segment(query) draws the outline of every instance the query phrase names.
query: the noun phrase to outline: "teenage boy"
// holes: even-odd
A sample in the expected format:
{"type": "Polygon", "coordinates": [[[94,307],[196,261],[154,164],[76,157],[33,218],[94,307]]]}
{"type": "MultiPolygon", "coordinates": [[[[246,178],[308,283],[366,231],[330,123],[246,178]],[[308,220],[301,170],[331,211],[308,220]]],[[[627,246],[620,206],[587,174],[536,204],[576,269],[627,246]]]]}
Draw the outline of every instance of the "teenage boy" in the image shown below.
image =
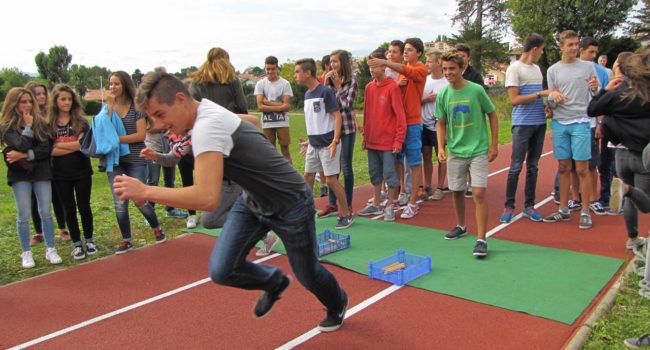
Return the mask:
{"type": "MultiPolygon", "coordinates": [[[[375,78],[365,87],[363,148],[368,151],[368,168],[371,182],[374,188],[373,202],[360,211],[359,215],[367,216],[384,214],[384,221],[394,221],[396,207],[394,203],[397,199],[399,184],[395,167],[395,157],[401,150],[406,132],[406,118],[399,88],[393,79],[385,75],[385,69],[378,65],[371,67],[371,75],[375,78]],[[382,211],[381,204],[381,190],[383,180],[388,187],[388,194],[386,207],[382,211]]],[[[382,51],[374,51],[369,58],[382,58],[382,51]]]]}
{"type": "Polygon", "coordinates": [[[461,76],[465,61],[456,49],[452,49],[442,55],[442,68],[449,85],[438,94],[436,106],[436,116],[438,120],[438,157],[441,162],[447,162],[449,187],[452,192],[453,204],[458,224],[445,235],[445,239],[454,240],[468,234],[465,224],[465,204],[464,197],[467,187],[467,176],[471,175],[473,189],[472,193],[476,209],[477,234],[478,238],[472,254],[478,257],[487,257],[488,249],[486,239],[488,211],[486,198],[488,174],[488,163],[493,161],[498,156],[498,120],[494,105],[483,88],[479,85],[466,80],[461,76]],[[489,115],[490,129],[488,133],[485,114],[489,115]],[[444,149],[448,145],[449,155],[444,149]]]}
{"type": "MultiPolygon", "coordinates": [[[[422,180],[422,156],[421,152],[422,144],[421,104],[424,87],[428,71],[425,65],[419,62],[419,58],[423,54],[424,46],[422,40],[418,38],[409,38],[405,40],[404,53],[404,60],[407,64],[396,63],[388,60],[377,58],[369,59],[368,64],[372,68],[378,65],[382,68],[387,67],[400,73],[397,80],[402,93],[407,122],[407,132],[402,151],[396,160],[400,163],[405,158],[412,173],[411,187],[415,190],[422,180]]],[[[412,190],[409,201],[400,217],[406,220],[417,215],[419,208],[417,203],[418,193],[412,190]]]]}
{"type": "Polygon", "coordinates": [[[542,221],[543,217],[534,209],[538,169],[538,164],[543,148],[546,129],[546,119],[543,98],[549,95],[552,90],[543,90],[543,76],[539,67],[536,63],[544,52],[545,40],[540,34],[532,33],[524,40],[524,51],[520,59],[509,66],[506,72],[505,83],[512,108],[512,148],[511,163],[507,180],[505,208],[499,222],[506,223],[510,222],[514,214],[515,204],[515,198],[519,177],[525,159],[526,163],[525,198],[523,216],[537,222],[542,221]]]}
{"type": "Polygon", "coordinates": [[[199,101],[192,99],[187,89],[180,80],[159,68],[145,75],[137,93],[136,102],[138,109],[153,118],[159,128],[168,129],[179,136],[192,132],[192,151],[195,158],[195,182],[193,186],[172,189],[146,186],[136,179],[123,175],[115,179],[114,192],[122,200],[133,200],[137,203],[150,201],[175,207],[211,211],[218,207],[223,175],[236,180],[244,191],[231,209],[210,259],[210,277],[215,283],[243,289],[264,291],[254,307],[255,317],[265,316],[288,287],[291,279],[278,268],[261,264],[254,264],[246,260],[247,254],[270,228],[284,241],[291,266],[298,280],[327,307],[327,316],[317,326],[322,331],[335,331],[343,322],[348,301],[346,294],[339,286],[334,276],[320,264],[316,255],[316,241],[313,196],[305,181],[277,151],[254,125],[244,122],[234,114],[207,99],[199,101]]]}
{"type": "MultiPolygon", "coordinates": [[[[596,78],[596,72],[592,64],[578,59],[579,39],[576,32],[569,30],[560,33],[560,42],[561,60],[550,67],[547,73],[548,88],[556,90],[548,95],[548,102],[553,112],[553,120],[551,124],[553,135],[553,153],[559,164],[560,206],[559,210],[544,218],[544,222],[570,221],[568,201],[571,178],[572,160],[576,161],[575,166],[579,181],[580,192],[583,198],[590,199],[591,191],[591,178],[589,172],[589,161],[591,157],[591,134],[587,107],[593,94],[598,88],[598,82],[596,78]]],[[[588,206],[584,205],[581,210],[579,229],[588,229],[593,226],[588,206]]]]}
{"type": "Polygon", "coordinates": [[[437,170],[438,182],[435,191],[432,190],[433,165],[432,158],[434,149],[437,156],[439,149],[437,139],[437,121],[435,114],[436,99],[438,94],[449,83],[443,74],[440,58],[442,53],[438,51],[427,53],[426,65],[430,73],[426,79],[422,100],[422,121],[423,125],[422,134],[422,148],[424,175],[424,190],[427,197],[436,200],[440,200],[444,197],[443,186],[446,176],[446,164],[438,161],[438,172],[437,170]]]}
{"type": "Polygon", "coordinates": [[[309,144],[307,148],[305,163],[305,179],[311,188],[314,184],[315,174],[323,170],[329,190],[334,192],[337,199],[340,216],[335,228],[344,230],[353,224],[353,217],[349,211],[344,191],[338,179],[338,175],[341,169],[340,160],[341,147],[340,140],[342,121],[338,102],[334,91],[318,82],[316,75],[316,62],[312,59],[299,59],[295,65],[294,77],[297,83],[306,87],[309,90],[305,93],[304,108],[306,127],[309,144]]]}
{"type": "Polygon", "coordinates": [[[275,147],[277,139],[282,154],[289,163],[292,163],[290,151],[289,152],[290,138],[289,119],[288,112],[290,108],[290,100],[293,95],[292,89],[290,83],[279,75],[278,60],[275,56],[270,56],[265,59],[265,64],[264,68],[267,76],[257,82],[254,91],[258,108],[262,113],[262,129],[265,135],[275,147]]]}

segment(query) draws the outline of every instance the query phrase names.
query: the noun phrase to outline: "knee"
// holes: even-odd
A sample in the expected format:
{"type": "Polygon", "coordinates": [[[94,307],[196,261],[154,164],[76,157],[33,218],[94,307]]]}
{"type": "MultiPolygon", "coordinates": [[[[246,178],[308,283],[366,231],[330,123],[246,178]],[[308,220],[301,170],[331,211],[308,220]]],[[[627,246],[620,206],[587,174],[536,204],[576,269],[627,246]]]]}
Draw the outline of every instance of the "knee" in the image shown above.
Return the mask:
{"type": "Polygon", "coordinates": [[[486,196],[486,189],[484,188],[473,188],[472,193],[473,199],[476,204],[481,204],[485,202],[486,196]]]}
{"type": "Polygon", "coordinates": [[[561,163],[558,168],[559,173],[563,175],[568,174],[572,171],[572,166],[569,162],[569,164],[563,164],[561,163]]]}
{"type": "Polygon", "coordinates": [[[211,261],[209,268],[209,275],[212,281],[217,284],[222,285],[228,285],[231,279],[232,273],[223,268],[220,264],[212,263],[211,261]]]}

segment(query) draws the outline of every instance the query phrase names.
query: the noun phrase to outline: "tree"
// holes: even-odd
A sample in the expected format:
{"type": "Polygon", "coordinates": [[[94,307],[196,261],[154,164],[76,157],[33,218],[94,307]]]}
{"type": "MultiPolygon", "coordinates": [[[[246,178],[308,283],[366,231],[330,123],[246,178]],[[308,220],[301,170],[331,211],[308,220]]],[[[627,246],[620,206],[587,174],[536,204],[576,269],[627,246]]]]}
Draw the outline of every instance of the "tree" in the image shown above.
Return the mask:
{"type": "Polygon", "coordinates": [[[196,71],[199,69],[195,66],[189,66],[191,67],[186,67],[181,69],[180,72],[177,72],[173,74],[175,76],[182,80],[189,77],[191,73],[196,71]]]}
{"type": "Polygon", "coordinates": [[[68,68],[71,62],[72,58],[65,46],[54,46],[49,49],[48,55],[41,51],[35,57],[35,62],[40,76],[48,81],[51,85],[59,83],[67,83],[69,80],[68,68]]]}
{"type": "Polygon", "coordinates": [[[79,94],[80,97],[84,97],[88,89],[88,83],[89,71],[85,66],[81,65],[73,64],[69,70],[69,75],[70,77],[69,84],[73,86],[79,94]]]}
{"type": "Polygon", "coordinates": [[[459,34],[453,34],[451,38],[446,41],[450,44],[466,43],[471,49],[471,65],[482,74],[484,73],[483,65],[487,62],[507,62],[507,44],[501,43],[501,36],[495,31],[480,30],[475,23],[465,22],[459,34]]]}
{"type": "Polygon", "coordinates": [[[368,63],[368,58],[364,56],[364,58],[358,65],[358,71],[356,74],[358,90],[357,97],[355,103],[355,108],[363,108],[363,102],[365,99],[365,88],[368,83],[372,80],[368,63]]]}
{"type": "Polygon", "coordinates": [[[144,75],[140,70],[136,68],[131,76],[134,83],[136,87],[140,85],[141,82],[144,75]]]}
{"type": "Polygon", "coordinates": [[[633,52],[637,50],[640,46],[640,43],[632,38],[627,36],[621,37],[613,37],[612,35],[608,35],[603,37],[598,40],[599,44],[599,54],[603,54],[607,56],[609,65],[611,66],[617,57],[619,53],[626,51],[633,52]]]}
{"type": "Polygon", "coordinates": [[[0,102],[4,101],[6,94],[11,88],[16,87],[22,87],[32,78],[27,74],[25,73],[14,67],[15,68],[2,68],[0,71],[0,102]]]}
{"type": "Polygon", "coordinates": [[[633,20],[629,28],[629,34],[636,36],[639,40],[644,41],[650,40],[650,0],[642,0],[644,7],[638,11],[632,16],[633,20]]]}

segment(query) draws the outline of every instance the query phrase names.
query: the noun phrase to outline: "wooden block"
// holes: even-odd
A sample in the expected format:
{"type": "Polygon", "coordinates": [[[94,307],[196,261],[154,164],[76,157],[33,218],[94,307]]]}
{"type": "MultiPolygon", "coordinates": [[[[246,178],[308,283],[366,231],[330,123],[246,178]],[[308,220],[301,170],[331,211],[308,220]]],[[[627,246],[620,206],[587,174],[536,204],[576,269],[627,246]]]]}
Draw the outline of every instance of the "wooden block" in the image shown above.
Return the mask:
{"type": "Polygon", "coordinates": [[[328,239],[328,242],[332,243],[336,243],[337,241],[334,239],[328,239]]]}
{"type": "Polygon", "coordinates": [[[406,265],[405,264],[400,262],[397,262],[387,266],[382,269],[385,275],[386,274],[401,269],[405,269],[406,265]]]}

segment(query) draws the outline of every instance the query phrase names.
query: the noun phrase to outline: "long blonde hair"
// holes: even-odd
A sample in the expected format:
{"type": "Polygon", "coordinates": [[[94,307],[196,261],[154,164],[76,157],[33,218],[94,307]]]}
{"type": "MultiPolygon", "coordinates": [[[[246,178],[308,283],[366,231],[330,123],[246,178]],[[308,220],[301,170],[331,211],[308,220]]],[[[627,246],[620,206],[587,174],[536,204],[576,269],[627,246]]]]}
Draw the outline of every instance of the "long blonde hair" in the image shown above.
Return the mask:
{"type": "Polygon", "coordinates": [[[189,74],[195,83],[208,83],[229,84],[237,79],[235,70],[230,62],[228,53],[226,50],[217,47],[209,50],[207,57],[207,59],[196,72],[189,74]]]}
{"type": "Polygon", "coordinates": [[[623,70],[630,83],[631,88],[626,91],[624,95],[624,98],[631,101],[638,98],[644,103],[650,103],[650,48],[647,48],[642,51],[631,56],[623,62],[623,70]]]}
{"type": "Polygon", "coordinates": [[[6,96],[0,115],[0,144],[5,144],[4,141],[5,136],[8,131],[13,130],[20,133],[20,129],[22,125],[22,115],[18,109],[20,99],[25,94],[29,95],[32,101],[32,106],[31,114],[33,118],[32,127],[36,140],[43,141],[51,137],[52,134],[50,133],[45,119],[39,116],[40,112],[33,93],[28,89],[24,88],[14,87],[9,90],[6,96]]]}
{"type": "MultiPolygon", "coordinates": [[[[41,87],[44,89],[45,93],[46,100],[45,104],[45,108],[43,108],[39,105],[40,112],[41,116],[45,118],[47,113],[48,106],[49,100],[49,94],[48,89],[46,85],[42,83],[34,81],[29,81],[29,82],[25,84],[24,88],[29,89],[36,97],[36,89],[37,87],[41,87]]],[[[35,104],[37,104],[36,102],[35,100],[35,104]]]]}
{"type": "Polygon", "coordinates": [[[83,116],[82,105],[78,94],[70,86],[63,84],[57,84],[53,89],[51,93],[51,99],[48,110],[48,124],[53,133],[58,129],[57,118],[60,113],[57,102],[58,97],[62,92],[66,92],[70,94],[72,98],[72,104],[70,112],[70,125],[76,136],[79,135],[82,131],[86,121],[83,116]]]}

